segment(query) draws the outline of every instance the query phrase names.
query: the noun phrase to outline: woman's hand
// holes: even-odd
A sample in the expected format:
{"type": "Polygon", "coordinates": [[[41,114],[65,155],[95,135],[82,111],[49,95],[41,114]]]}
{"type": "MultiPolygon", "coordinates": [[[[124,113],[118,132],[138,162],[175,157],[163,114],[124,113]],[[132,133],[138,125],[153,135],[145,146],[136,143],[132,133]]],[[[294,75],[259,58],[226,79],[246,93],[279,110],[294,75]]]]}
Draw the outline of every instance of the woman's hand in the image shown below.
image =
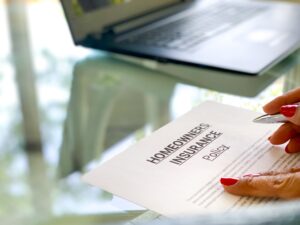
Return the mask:
{"type": "Polygon", "coordinates": [[[283,95],[274,99],[274,100],[264,106],[264,111],[269,114],[274,114],[279,112],[285,116],[291,123],[286,123],[281,126],[269,139],[270,142],[275,145],[279,145],[288,142],[288,144],[285,149],[287,153],[295,153],[300,151],[300,110],[298,110],[298,104],[296,104],[300,102],[300,87],[283,95]]]}
{"type": "MultiPolygon", "coordinates": [[[[256,174],[249,174],[239,178],[221,178],[220,182],[221,182],[225,190],[233,194],[245,196],[274,197],[284,198],[288,199],[293,198],[300,198],[300,168],[293,168],[286,171],[274,171],[256,174]]],[[[284,124],[268,138],[270,142],[275,145],[279,145],[288,142],[285,151],[289,154],[300,152],[300,110],[297,103],[300,103],[300,87],[274,99],[263,107],[264,111],[268,114],[274,114],[279,112],[287,118],[290,122],[284,124]]]]}

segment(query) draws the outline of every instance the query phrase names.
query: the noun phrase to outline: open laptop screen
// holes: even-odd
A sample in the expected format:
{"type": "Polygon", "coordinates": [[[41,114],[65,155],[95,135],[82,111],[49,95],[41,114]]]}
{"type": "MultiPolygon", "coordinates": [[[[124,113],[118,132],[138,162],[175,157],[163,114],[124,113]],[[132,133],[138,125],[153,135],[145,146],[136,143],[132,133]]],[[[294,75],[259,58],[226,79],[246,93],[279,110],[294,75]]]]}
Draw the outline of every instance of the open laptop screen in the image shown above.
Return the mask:
{"type": "Polygon", "coordinates": [[[128,19],[148,12],[156,9],[178,3],[183,0],[61,0],[63,4],[66,15],[72,32],[73,38],[76,42],[78,42],[85,38],[88,34],[97,33],[101,32],[104,28],[108,26],[128,19]]]}

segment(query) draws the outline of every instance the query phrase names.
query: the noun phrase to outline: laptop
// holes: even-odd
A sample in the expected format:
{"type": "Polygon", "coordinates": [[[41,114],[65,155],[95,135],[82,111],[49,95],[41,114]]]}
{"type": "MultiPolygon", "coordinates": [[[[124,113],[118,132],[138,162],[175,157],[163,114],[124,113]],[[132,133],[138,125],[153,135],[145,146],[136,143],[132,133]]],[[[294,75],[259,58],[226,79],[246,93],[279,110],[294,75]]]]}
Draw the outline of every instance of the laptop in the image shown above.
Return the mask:
{"type": "Polygon", "coordinates": [[[299,48],[300,44],[300,31],[299,27],[300,15],[300,4],[268,1],[240,0],[61,0],[75,44],[91,48],[103,50],[110,52],[155,60],[161,63],[173,63],[211,69],[222,70],[255,76],[261,74],[299,48]]]}

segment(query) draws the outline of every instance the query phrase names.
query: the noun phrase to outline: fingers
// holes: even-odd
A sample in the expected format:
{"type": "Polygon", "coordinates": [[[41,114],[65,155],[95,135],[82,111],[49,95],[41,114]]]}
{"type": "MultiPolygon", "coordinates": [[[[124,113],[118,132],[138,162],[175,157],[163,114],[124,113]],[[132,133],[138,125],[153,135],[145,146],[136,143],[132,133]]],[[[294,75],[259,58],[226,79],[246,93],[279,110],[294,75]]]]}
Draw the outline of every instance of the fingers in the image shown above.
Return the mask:
{"type": "Polygon", "coordinates": [[[276,98],[272,101],[267,104],[263,107],[264,111],[268,114],[274,114],[279,112],[287,118],[290,122],[299,126],[300,126],[300,107],[299,103],[300,99],[300,88],[297,89],[276,98]]]}
{"type": "Polygon", "coordinates": [[[266,104],[263,108],[266,113],[269,114],[274,114],[279,112],[282,105],[287,105],[296,103],[300,101],[300,88],[298,88],[283,94],[283,95],[276,98],[270,102],[266,104]]]}
{"type": "Polygon", "coordinates": [[[300,128],[297,126],[291,123],[285,123],[278,128],[269,139],[270,143],[277,145],[284,144],[282,143],[288,142],[287,147],[286,145],[285,151],[288,153],[295,153],[300,152],[300,137],[299,132],[300,134],[300,128]]]}
{"type": "Polygon", "coordinates": [[[300,137],[298,136],[296,137],[291,139],[286,147],[285,151],[288,153],[295,153],[300,152],[300,137]]]}
{"type": "Polygon", "coordinates": [[[245,196],[268,197],[275,197],[287,199],[296,198],[300,198],[300,187],[299,189],[300,181],[300,172],[295,172],[293,173],[281,173],[274,175],[270,175],[266,176],[262,175],[254,176],[247,176],[236,179],[234,178],[221,178],[220,182],[221,182],[225,190],[230,193],[236,195],[245,196]]]}
{"type": "Polygon", "coordinates": [[[286,123],[282,125],[272,134],[272,135],[269,139],[270,142],[275,145],[279,145],[284,143],[286,142],[297,135],[297,131],[294,129],[294,125],[290,123],[286,123]]]}

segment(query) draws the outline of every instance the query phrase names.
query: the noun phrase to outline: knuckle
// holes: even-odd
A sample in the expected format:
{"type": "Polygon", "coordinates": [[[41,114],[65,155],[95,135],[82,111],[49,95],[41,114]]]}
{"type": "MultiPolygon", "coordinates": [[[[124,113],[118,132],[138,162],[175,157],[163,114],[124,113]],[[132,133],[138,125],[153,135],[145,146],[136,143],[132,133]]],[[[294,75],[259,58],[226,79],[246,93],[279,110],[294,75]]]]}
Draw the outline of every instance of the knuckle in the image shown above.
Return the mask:
{"type": "Polygon", "coordinates": [[[257,178],[255,177],[248,177],[244,178],[244,183],[247,188],[253,192],[254,192],[260,188],[260,186],[257,178]]]}
{"type": "Polygon", "coordinates": [[[284,198],[286,194],[286,190],[289,182],[287,179],[284,179],[281,177],[276,176],[270,183],[271,187],[270,188],[273,192],[276,197],[284,198]]]}
{"type": "MultiPolygon", "coordinates": [[[[298,173],[292,174],[280,174],[263,176],[255,177],[256,176],[250,177],[244,177],[239,181],[239,185],[233,188],[230,188],[229,192],[240,195],[247,196],[273,197],[276,197],[284,199],[300,198],[300,172],[299,176],[293,175],[298,173]]],[[[299,168],[292,169],[298,171],[299,168]]]]}
{"type": "Polygon", "coordinates": [[[284,179],[284,178],[280,176],[276,176],[272,181],[272,185],[276,190],[280,190],[285,187],[285,186],[288,182],[289,179],[284,179]]]}
{"type": "Polygon", "coordinates": [[[298,188],[294,176],[290,176],[286,177],[282,176],[277,176],[272,180],[272,184],[275,196],[276,196],[280,198],[287,199],[298,197],[300,196],[300,192],[296,190],[298,190],[298,188]]]}
{"type": "Polygon", "coordinates": [[[275,197],[286,198],[286,190],[287,190],[290,183],[290,179],[286,179],[286,178],[280,175],[268,175],[270,176],[266,176],[258,177],[259,178],[252,177],[245,179],[246,186],[250,188],[252,192],[253,193],[261,196],[268,197],[275,197]]]}

